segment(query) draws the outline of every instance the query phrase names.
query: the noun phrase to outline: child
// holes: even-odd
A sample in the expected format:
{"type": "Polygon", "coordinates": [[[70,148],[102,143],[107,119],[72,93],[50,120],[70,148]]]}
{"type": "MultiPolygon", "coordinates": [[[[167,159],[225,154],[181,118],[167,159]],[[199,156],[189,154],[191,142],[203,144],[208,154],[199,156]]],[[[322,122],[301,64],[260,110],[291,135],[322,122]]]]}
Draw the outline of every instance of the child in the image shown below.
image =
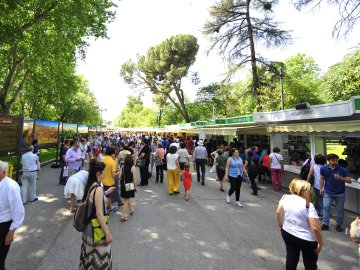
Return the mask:
{"type": "Polygon", "coordinates": [[[184,174],[184,178],[183,183],[185,191],[185,200],[188,201],[189,199],[189,193],[191,185],[192,180],[191,173],[189,167],[189,163],[185,164],[183,174],[184,174]]]}

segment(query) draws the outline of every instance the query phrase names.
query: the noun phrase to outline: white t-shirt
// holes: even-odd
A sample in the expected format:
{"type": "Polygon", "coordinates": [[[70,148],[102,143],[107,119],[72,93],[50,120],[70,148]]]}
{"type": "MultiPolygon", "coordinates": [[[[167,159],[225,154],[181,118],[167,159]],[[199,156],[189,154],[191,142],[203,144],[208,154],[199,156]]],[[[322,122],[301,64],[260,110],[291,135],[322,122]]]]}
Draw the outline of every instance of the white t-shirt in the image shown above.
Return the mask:
{"type": "Polygon", "coordinates": [[[176,161],[178,159],[179,155],[177,154],[167,154],[166,158],[167,160],[167,169],[172,170],[176,169],[177,168],[176,161]]]}
{"type": "Polygon", "coordinates": [[[283,229],[290,234],[301,239],[309,241],[317,241],[316,237],[310,227],[309,218],[318,218],[318,216],[314,206],[311,202],[309,205],[309,210],[306,209],[306,200],[300,196],[294,195],[284,195],[281,199],[279,203],[283,206],[284,210],[284,218],[283,229]]]}
{"type": "Polygon", "coordinates": [[[315,164],[314,167],[314,188],[318,189],[319,191],[320,189],[320,168],[323,166],[321,165],[315,164]]]}
{"type": "Polygon", "coordinates": [[[178,152],[179,158],[179,162],[182,163],[186,163],[188,160],[189,155],[187,150],[185,149],[179,149],[178,152]]]}
{"type": "Polygon", "coordinates": [[[280,161],[284,159],[283,158],[281,154],[272,152],[269,156],[271,159],[271,168],[276,169],[280,169],[282,168],[281,165],[280,161]]]}

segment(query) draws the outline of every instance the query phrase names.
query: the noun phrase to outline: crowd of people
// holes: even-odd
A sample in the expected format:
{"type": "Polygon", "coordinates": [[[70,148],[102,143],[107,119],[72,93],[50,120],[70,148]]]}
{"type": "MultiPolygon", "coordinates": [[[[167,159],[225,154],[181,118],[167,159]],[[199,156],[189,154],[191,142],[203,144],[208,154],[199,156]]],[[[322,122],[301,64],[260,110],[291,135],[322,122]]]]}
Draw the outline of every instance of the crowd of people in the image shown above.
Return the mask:
{"type": "MultiPolygon", "coordinates": [[[[274,147],[271,152],[266,146],[252,146],[247,149],[235,139],[231,142],[208,140],[172,138],[157,136],[145,136],[113,134],[109,136],[98,134],[88,141],[84,138],[63,141],[60,152],[61,171],[58,184],[63,185],[65,198],[70,198],[70,212],[76,213],[76,200],[88,204],[87,215],[89,220],[97,219],[96,228],[101,230],[102,236],[94,235],[94,223],[90,222],[83,233],[81,250],[80,269],[112,269],[110,245],[112,241],[111,233],[107,225],[109,213],[116,212],[121,207],[119,214],[121,222],[126,222],[134,213],[132,202],[139,186],[147,186],[155,168],[155,184],[164,183],[164,175],[166,170],[167,185],[165,189],[169,196],[174,196],[180,193],[181,181],[185,189],[184,200],[189,201],[192,182],[191,162],[195,169],[197,182],[203,186],[205,185],[207,166],[213,166],[209,173],[215,173],[220,192],[225,192],[225,183],[229,181],[230,187],[225,198],[227,203],[231,203],[231,196],[235,192],[235,206],[244,207],[239,198],[243,182],[251,185],[252,195],[257,196],[259,191],[258,183],[271,184],[274,191],[282,192],[282,174],[284,170],[284,162],[278,147],[274,147]],[[137,180],[137,168],[139,169],[140,181],[137,180]]],[[[299,259],[300,252],[302,252],[305,269],[317,269],[317,259],[323,245],[322,230],[329,230],[329,222],[332,201],[336,201],[336,231],[342,231],[344,217],[345,183],[351,181],[347,169],[339,166],[340,160],[335,154],[326,156],[316,155],[314,160],[307,160],[311,165],[306,180],[294,179],[290,184],[289,189],[292,195],[283,195],[276,210],[279,227],[287,249],[286,269],[296,269],[299,259]],[[317,202],[309,200],[312,189],[317,202]]],[[[6,214],[0,213],[0,228],[6,228],[0,234],[1,245],[9,247],[13,237],[10,232],[20,226],[24,217],[24,205],[27,201],[27,186],[30,185],[31,194],[30,202],[36,201],[36,174],[40,169],[39,157],[34,152],[34,147],[30,146],[23,156],[23,185],[21,191],[13,185],[14,181],[6,177],[7,166],[1,161],[0,189],[7,183],[8,188],[16,199],[16,216],[3,218],[6,214]]],[[[352,224],[350,231],[353,241],[359,241],[360,220],[356,219],[352,224]]],[[[1,257],[3,265],[8,251],[4,250],[1,257]]]]}

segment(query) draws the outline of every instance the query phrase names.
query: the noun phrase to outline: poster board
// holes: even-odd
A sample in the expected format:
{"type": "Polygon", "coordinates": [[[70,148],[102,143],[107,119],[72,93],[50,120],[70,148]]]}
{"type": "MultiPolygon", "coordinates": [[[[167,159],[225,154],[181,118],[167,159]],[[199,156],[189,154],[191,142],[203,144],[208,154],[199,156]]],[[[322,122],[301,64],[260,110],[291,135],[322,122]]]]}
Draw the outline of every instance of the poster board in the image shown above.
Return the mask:
{"type": "Polygon", "coordinates": [[[59,122],[51,121],[39,120],[35,120],[35,125],[34,139],[38,139],[40,147],[44,148],[57,146],[58,140],[58,132],[59,122]]]}
{"type": "Polygon", "coordinates": [[[64,138],[72,140],[75,135],[77,135],[78,131],[78,127],[77,124],[74,124],[62,123],[62,130],[61,135],[62,133],[62,138],[64,138]]]}
{"type": "Polygon", "coordinates": [[[0,156],[15,156],[19,154],[20,148],[20,137],[22,126],[22,118],[15,116],[0,116],[0,156]]]}

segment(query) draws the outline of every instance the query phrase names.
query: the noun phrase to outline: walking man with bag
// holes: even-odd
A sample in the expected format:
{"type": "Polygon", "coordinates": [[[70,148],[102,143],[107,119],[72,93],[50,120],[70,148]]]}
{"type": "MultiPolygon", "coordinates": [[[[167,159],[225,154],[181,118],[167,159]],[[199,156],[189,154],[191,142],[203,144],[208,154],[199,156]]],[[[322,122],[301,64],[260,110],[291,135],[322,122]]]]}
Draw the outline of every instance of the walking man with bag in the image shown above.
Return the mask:
{"type": "Polygon", "coordinates": [[[193,154],[193,162],[196,163],[197,178],[197,182],[200,182],[200,178],[201,180],[201,184],[204,185],[205,185],[205,166],[207,159],[208,153],[205,147],[204,146],[204,142],[201,140],[198,141],[198,145],[199,146],[195,147],[193,154]],[[200,176],[200,168],[201,170],[201,179],[200,176]]]}

